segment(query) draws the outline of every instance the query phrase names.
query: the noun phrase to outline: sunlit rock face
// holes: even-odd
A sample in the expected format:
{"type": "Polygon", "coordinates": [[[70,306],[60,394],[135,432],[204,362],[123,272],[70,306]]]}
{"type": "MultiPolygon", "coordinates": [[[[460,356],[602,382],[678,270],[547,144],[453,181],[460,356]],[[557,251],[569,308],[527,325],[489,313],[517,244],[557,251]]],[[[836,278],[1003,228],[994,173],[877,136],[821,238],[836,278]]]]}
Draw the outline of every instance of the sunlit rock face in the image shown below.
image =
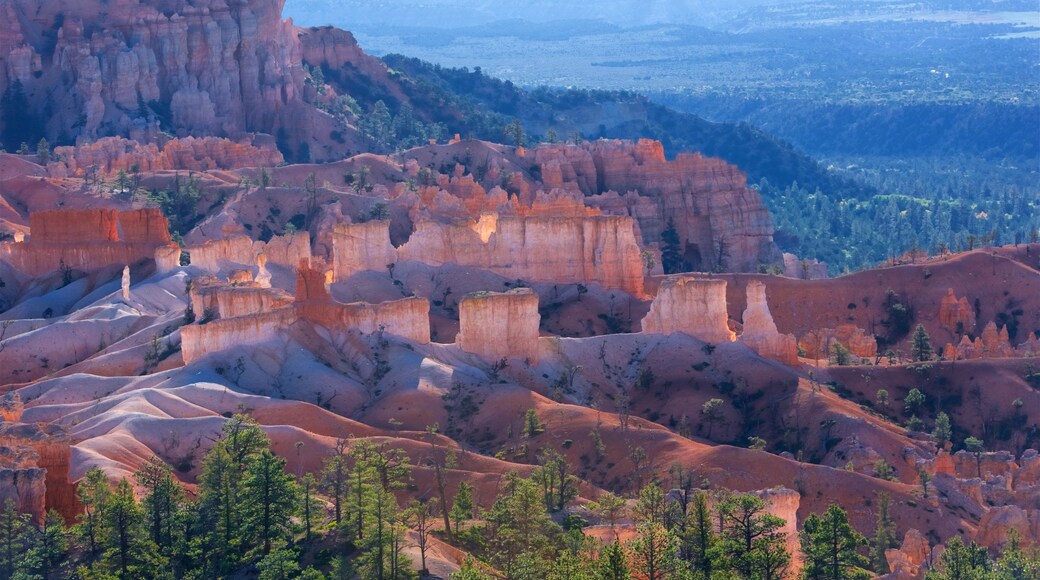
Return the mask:
{"type": "Polygon", "coordinates": [[[752,281],[747,286],[747,308],[743,314],[743,331],[740,340],[754,350],[763,357],[770,358],[791,366],[798,365],[798,345],[794,336],[789,334],[780,334],[770,312],[766,296],[766,287],[761,281],[752,281]]]}
{"type": "Polygon", "coordinates": [[[158,249],[172,246],[167,221],[160,210],[153,208],[122,211],[98,208],[77,210],[59,209],[30,213],[30,237],[26,241],[0,245],[0,258],[10,262],[14,268],[31,276],[37,276],[64,268],[86,271],[91,271],[109,266],[130,265],[146,259],[153,260],[158,249]]]}
{"type": "Polygon", "coordinates": [[[452,263],[457,265],[482,268],[509,278],[538,282],[598,284],[606,288],[618,288],[638,297],[643,294],[644,274],[642,261],[630,218],[609,216],[564,218],[538,217],[493,219],[486,214],[472,224],[444,224],[432,221],[419,222],[407,243],[396,249],[390,244],[389,222],[372,222],[337,226],[334,232],[334,264],[337,279],[345,279],[358,272],[368,270],[385,270],[388,265],[399,261],[411,261],[437,266],[452,263]]]}
{"type": "Polygon", "coordinates": [[[661,286],[649,312],[642,322],[642,331],[647,334],[670,335],[676,333],[683,333],[706,342],[729,342],[735,340],[735,333],[729,328],[726,295],[726,280],[703,279],[679,276],[667,279],[661,286]]]}
{"type": "Polygon", "coordinates": [[[475,354],[489,362],[496,362],[502,359],[518,359],[537,360],[540,316],[538,311],[539,297],[530,289],[522,288],[503,293],[484,292],[468,295],[459,303],[460,321],[460,332],[455,343],[464,351],[475,354]]]}
{"type": "Polygon", "coordinates": [[[773,241],[772,221],[757,191],[748,188],[745,175],[735,166],[719,159],[705,158],[698,154],[680,154],[673,160],[667,160],[661,142],[643,139],[637,142],[597,141],[579,145],[547,145],[536,148],[535,157],[542,169],[542,177],[547,188],[575,188],[588,197],[587,203],[609,214],[629,215],[637,220],[645,244],[657,244],[671,219],[680,238],[681,252],[691,270],[755,271],[763,264],[781,265],[784,259],[773,241]]]}

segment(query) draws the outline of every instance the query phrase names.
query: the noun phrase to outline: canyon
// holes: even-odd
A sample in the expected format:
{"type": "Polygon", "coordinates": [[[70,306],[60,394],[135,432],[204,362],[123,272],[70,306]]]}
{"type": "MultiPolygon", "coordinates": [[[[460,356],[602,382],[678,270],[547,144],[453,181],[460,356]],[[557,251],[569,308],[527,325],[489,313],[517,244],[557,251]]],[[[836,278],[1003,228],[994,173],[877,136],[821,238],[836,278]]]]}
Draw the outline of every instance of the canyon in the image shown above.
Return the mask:
{"type": "MultiPolygon", "coordinates": [[[[402,500],[467,481],[481,510],[488,510],[514,478],[541,475],[553,453],[569,466],[573,491],[560,515],[583,520],[587,536],[604,544],[643,533],[631,513],[614,523],[591,506],[611,492],[633,509],[647,483],[657,482],[670,505],[696,490],[751,492],[784,521],[778,534],[793,557],[791,575],[803,567],[799,531],[810,516],[840,502],[855,530],[872,535],[880,493],[892,500],[892,525],[901,541],[887,547],[882,578],[916,580],[955,535],[999,553],[1015,529],[1026,546],[1040,545],[1035,498],[1040,489],[1040,374],[1040,243],[986,247],[827,278],[825,265],[781,253],[764,200],[737,165],[692,151],[667,154],[661,141],[599,139],[512,146],[459,136],[377,154],[348,115],[333,114],[349,95],[324,75],[367,80],[357,87],[406,103],[416,92],[340,30],[298,28],[281,17],[282,0],[120,2],[98,5],[13,0],[0,5],[0,90],[26,92],[48,138],[64,144],[53,151],[0,155],[0,496],[39,523],[52,508],[71,522],[84,510],[75,487],[95,467],[113,484],[159,458],[191,495],[200,488],[206,454],[233,414],[255,419],[292,475],[318,472],[330,454],[363,441],[413,457],[411,481],[396,492],[402,500]]],[[[432,563],[443,577],[461,568],[472,549],[443,531],[432,563]]]]}

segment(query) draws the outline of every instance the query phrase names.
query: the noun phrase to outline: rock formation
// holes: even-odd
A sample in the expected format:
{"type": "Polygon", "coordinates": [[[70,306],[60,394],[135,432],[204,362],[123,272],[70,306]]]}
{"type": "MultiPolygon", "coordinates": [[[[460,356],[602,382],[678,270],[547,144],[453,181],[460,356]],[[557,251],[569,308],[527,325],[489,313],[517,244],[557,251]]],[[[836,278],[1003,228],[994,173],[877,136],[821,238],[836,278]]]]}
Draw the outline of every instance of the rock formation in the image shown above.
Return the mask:
{"type": "Polygon", "coordinates": [[[358,272],[369,270],[385,270],[388,265],[397,262],[397,253],[390,240],[388,221],[372,221],[364,223],[336,225],[333,234],[333,263],[337,279],[346,279],[358,272]]]}
{"type": "Polygon", "coordinates": [[[801,259],[796,255],[784,252],[783,257],[784,274],[786,277],[807,280],[816,280],[828,278],[827,265],[815,259],[811,260],[801,259]]]}
{"type": "Polygon", "coordinates": [[[0,258],[9,262],[17,269],[34,277],[63,268],[90,271],[114,265],[133,264],[145,259],[154,259],[159,248],[173,248],[166,219],[158,209],[149,208],[137,210],[119,211],[111,209],[86,209],[80,210],[64,209],[41,211],[30,214],[30,238],[25,242],[0,245],[0,258]]]}
{"type": "Polygon", "coordinates": [[[743,331],[740,340],[763,357],[770,358],[790,366],[798,366],[798,344],[793,334],[782,335],[778,331],[769,309],[766,296],[766,288],[762,282],[755,280],[748,283],[746,288],[747,296],[747,308],[743,314],[743,331]]]}
{"type": "Polygon", "coordinates": [[[598,284],[607,288],[619,288],[635,296],[642,296],[644,277],[642,261],[629,218],[612,216],[573,218],[494,218],[486,213],[479,221],[458,225],[446,225],[430,221],[418,223],[408,242],[395,250],[390,243],[387,221],[337,226],[334,236],[334,262],[337,279],[344,279],[361,270],[384,270],[388,264],[400,261],[411,261],[437,266],[446,264],[482,268],[508,278],[537,282],[598,284]]]}
{"type": "Polygon", "coordinates": [[[411,298],[379,304],[342,304],[334,301],[327,289],[331,271],[307,259],[301,262],[297,271],[296,297],[292,299],[284,291],[253,286],[225,286],[213,278],[201,280],[192,290],[192,303],[197,316],[201,316],[199,323],[184,326],[181,330],[181,345],[184,362],[189,364],[211,353],[246,345],[258,344],[277,339],[288,327],[301,320],[335,330],[352,331],[368,334],[383,332],[421,344],[430,343],[429,301],[419,298],[411,298]]]}
{"type": "Polygon", "coordinates": [[[422,298],[410,298],[378,304],[357,303],[347,304],[337,303],[329,294],[326,286],[332,272],[319,265],[313,265],[303,262],[298,270],[295,309],[300,319],[333,329],[352,330],[366,334],[384,332],[420,344],[430,343],[429,301],[422,298]]]}
{"type": "Polygon", "coordinates": [[[627,215],[637,220],[645,244],[657,244],[671,217],[680,237],[681,253],[693,270],[711,270],[721,266],[728,271],[757,271],[761,264],[782,264],[782,256],[772,239],[773,229],[770,217],[757,192],[747,188],[745,176],[736,167],[718,159],[705,158],[697,154],[679,154],[673,162],[666,160],[661,142],[642,139],[637,142],[597,141],[576,146],[565,144],[539,146],[534,153],[547,188],[575,188],[587,196],[586,203],[608,214],[627,215]]]}
{"type": "Polygon", "coordinates": [[[899,549],[891,548],[886,550],[885,554],[893,579],[910,579],[922,577],[926,569],[925,564],[929,561],[932,551],[927,539],[917,529],[910,529],[906,533],[899,549]]]}
{"type": "Polygon", "coordinates": [[[201,246],[188,248],[190,259],[190,265],[210,274],[216,274],[237,269],[257,267],[259,274],[259,255],[265,255],[264,268],[269,264],[291,269],[296,268],[301,261],[310,259],[311,255],[309,235],[305,232],[299,232],[291,235],[273,237],[269,242],[255,241],[245,235],[238,235],[216,241],[210,241],[201,246]]]}
{"type": "Polygon", "coordinates": [[[941,325],[952,333],[959,334],[971,333],[975,328],[976,320],[974,308],[970,305],[966,296],[958,299],[951,287],[942,299],[940,305],[939,317],[941,325]]]}
{"type": "Polygon", "coordinates": [[[675,333],[683,333],[703,341],[713,343],[735,341],[735,334],[728,326],[726,291],[727,282],[723,280],[706,279],[683,276],[669,277],[662,284],[652,304],[649,312],[642,322],[642,331],[647,334],[657,334],[668,335],[675,333]]]}
{"type": "Polygon", "coordinates": [[[829,359],[834,353],[834,344],[837,343],[848,349],[851,355],[855,357],[871,359],[877,356],[877,339],[869,335],[862,329],[853,324],[842,324],[834,329],[826,328],[811,331],[802,336],[798,344],[808,359],[829,359]]]}
{"type": "Polygon", "coordinates": [[[0,73],[0,91],[18,81],[27,94],[41,95],[24,114],[44,118],[44,132],[51,142],[74,139],[92,140],[108,135],[123,135],[145,142],[159,135],[159,118],[177,133],[228,136],[254,131],[276,134],[280,130],[291,143],[305,143],[315,137],[328,140],[327,117],[303,101],[304,76],[300,40],[292,23],[280,19],[284,0],[245,0],[229,4],[222,0],[150,2],[128,0],[104,10],[95,1],[41,5],[34,0],[11,0],[0,8],[0,55],[5,55],[7,64],[0,73]]]}
{"type": "Polygon", "coordinates": [[[15,500],[16,509],[33,516],[35,521],[42,522],[46,510],[55,509],[69,521],[73,521],[81,508],[76,495],[76,490],[69,477],[70,461],[70,443],[63,429],[54,425],[48,425],[2,422],[0,426],[0,503],[10,498],[15,500]]]}
{"type": "Polygon", "coordinates": [[[983,358],[1009,358],[1019,356],[1027,357],[1036,355],[1040,350],[1036,337],[1032,336],[1017,349],[1012,348],[1006,326],[998,328],[995,322],[991,321],[984,328],[982,334],[972,341],[967,334],[963,335],[957,345],[948,344],[942,349],[943,358],[947,360],[967,360],[983,358]]]}
{"type": "Polygon", "coordinates": [[[214,278],[200,277],[193,281],[190,295],[192,308],[198,318],[208,320],[232,318],[268,312],[291,305],[294,301],[292,296],[282,290],[251,286],[229,286],[221,283],[214,278]]]}
{"type": "Polygon", "coordinates": [[[505,293],[482,292],[466,295],[459,304],[460,331],[455,343],[464,351],[474,354],[489,362],[496,362],[502,359],[527,359],[533,362],[538,361],[538,344],[540,317],[538,310],[539,300],[537,294],[527,288],[518,288],[505,293]]]}
{"type": "Polygon", "coordinates": [[[266,254],[262,253],[257,256],[257,273],[255,280],[256,285],[261,288],[271,288],[272,274],[266,269],[267,258],[266,254]]]}
{"type": "Polygon", "coordinates": [[[122,273],[121,286],[121,290],[124,301],[130,301],[130,271],[129,266],[125,266],[122,273]]]}
{"type": "Polygon", "coordinates": [[[181,344],[182,354],[185,364],[189,364],[209,354],[233,349],[238,347],[259,344],[275,339],[287,328],[296,321],[296,314],[292,308],[283,308],[274,311],[217,320],[203,324],[187,325],[181,328],[181,344]]]}
{"type": "Polygon", "coordinates": [[[83,176],[92,172],[102,175],[114,175],[121,171],[129,173],[171,170],[204,171],[253,167],[274,167],[284,163],[284,159],[272,142],[257,147],[252,137],[238,142],[227,139],[214,137],[187,137],[183,139],[170,139],[159,145],[152,143],[145,144],[119,137],[106,137],[90,143],[81,144],[74,147],[56,147],[54,153],[60,161],[55,163],[65,165],[68,175],[83,176]]]}

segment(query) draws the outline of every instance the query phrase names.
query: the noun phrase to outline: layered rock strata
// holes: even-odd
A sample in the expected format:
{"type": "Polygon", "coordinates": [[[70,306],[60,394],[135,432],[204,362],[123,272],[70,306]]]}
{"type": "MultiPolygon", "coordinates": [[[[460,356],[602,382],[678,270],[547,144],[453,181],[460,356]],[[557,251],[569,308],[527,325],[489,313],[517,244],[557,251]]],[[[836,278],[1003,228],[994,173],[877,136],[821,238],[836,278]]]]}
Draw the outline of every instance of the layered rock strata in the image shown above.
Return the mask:
{"type": "Polygon", "coordinates": [[[221,285],[212,278],[192,291],[193,308],[203,308],[203,312],[196,311],[197,316],[211,312],[218,317],[214,321],[205,316],[197,323],[181,327],[181,349],[185,363],[189,364],[211,353],[246,345],[261,344],[278,338],[290,326],[301,320],[332,329],[372,334],[382,332],[421,344],[430,343],[429,301],[419,298],[411,298],[379,304],[356,303],[344,304],[334,301],[327,289],[332,270],[304,259],[297,270],[296,297],[291,300],[280,290],[255,287],[230,287],[221,285]]]}
{"type": "Polygon", "coordinates": [[[757,192],[747,187],[745,175],[736,167],[719,159],[705,158],[698,154],[680,154],[672,161],[667,160],[661,142],[643,139],[637,142],[597,141],[579,145],[547,145],[539,147],[534,153],[546,188],[574,188],[588,196],[586,203],[608,214],[632,216],[638,222],[644,244],[658,244],[670,218],[680,238],[680,250],[688,266],[694,270],[713,270],[720,267],[730,271],[756,271],[761,264],[782,264],[784,259],[772,239],[774,229],[770,217],[757,192]]]}
{"type": "Polygon", "coordinates": [[[502,359],[526,359],[537,363],[540,316],[538,310],[539,300],[537,294],[527,288],[518,288],[505,293],[481,292],[468,295],[459,302],[460,331],[455,341],[461,350],[474,354],[489,362],[496,362],[502,359]]]}
{"type": "Polygon", "coordinates": [[[0,258],[9,262],[17,269],[34,277],[63,268],[91,271],[114,265],[130,265],[145,259],[154,259],[157,251],[164,248],[171,253],[175,247],[170,238],[167,220],[158,209],[152,208],[123,211],[97,208],[80,210],[66,209],[40,211],[30,214],[30,238],[26,241],[0,245],[0,258]]]}
{"type": "Polygon", "coordinates": [[[485,269],[508,278],[539,282],[598,284],[607,288],[618,288],[635,296],[643,296],[644,268],[630,218],[609,216],[574,218],[531,217],[527,218],[503,218],[485,214],[479,221],[447,225],[429,221],[419,222],[407,243],[396,249],[390,243],[387,221],[337,226],[334,233],[334,264],[337,279],[344,279],[357,272],[368,270],[385,270],[388,264],[400,261],[411,261],[437,266],[448,264],[485,269]]]}
{"type": "Polygon", "coordinates": [[[683,333],[706,342],[730,342],[735,340],[735,333],[729,329],[726,294],[727,281],[721,280],[678,276],[665,279],[651,305],[650,311],[642,321],[642,331],[647,334],[669,335],[676,333],[683,333]]]}
{"type": "Polygon", "coordinates": [[[809,359],[828,359],[834,354],[835,344],[840,344],[848,350],[852,356],[871,359],[877,356],[877,339],[862,329],[853,324],[842,324],[833,329],[828,328],[813,330],[803,335],[797,344],[809,359]]]}
{"type": "Polygon", "coordinates": [[[229,136],[248,131],[299,133],[303,128],[301,45],[294,26],[280,18],[284,0],[246,0],[230,3],[221,0],[148,2],[128,0],[103,10],[94,2],[69,2],[41,4],[34,0],[12,0],[0,6],[0,53],[8,57],[0,73],[0,91],[18,82],[26,93],[39,95],[26,115],[46,112],[44,131],[52,141],[77,138],[94,139],[107,135],[124,135],[142,139],[159,134],[159,118],[180,133],[229,136]]]}
{"type": "Polygon", "coordinates": [[[111,176],[121,171],[128,173],[147,172],[170,170],[205,171],[251,167],[275,167],[285,162],[283,156],[272,143],[267,146],[257,146],[248,138],[240,142],[214,137],[191,137],[167,140],[160,145],[153,143],[145,144],[119,137],[106,137],[90,143],[86,143],[73,147],[57,147],[54,152],[71,176],[85,176],[89,173],[111,176]]]}
{"type": "Polygon", "coordinates": [[[761,281],[753,280],[746,286],[747,298],[747,307],[743,314],[743,332],[739,340],[763,357],[773,359],[790,366],[798,366],[798,345],[794,335],[779,333],[768,306],[765,286],[761,281]]]}
{"type": "Polygon", "coordinates": [[[71,458],[70,443],[66,434],[59,426],[51,425],[2,422],[0,426],[0,503],[13,498],[17,510],[32,515],[37,522],[42,522],[46,510],[55,509],[68,521],[74,521],[82,507],[77,498],[75,486],[70,480],[70,464],[71,458]]]}
{"type": "Polygon", "coordinates": [[[301,262],[311,259],[311,250],[309,234],[305,232],[298,232],[294,234],[274,237],[268,242],[255,241],[245,235],[236,235],[226,239],[206,242],[203,246],[189,247],[190,265],[203,271],[212,274],[246,268],[256,268],[258,275],[260,271],[258,264],[259,256],[263,255],[265,267],[269,264],[291,269],[296,268],[301,262]]]}

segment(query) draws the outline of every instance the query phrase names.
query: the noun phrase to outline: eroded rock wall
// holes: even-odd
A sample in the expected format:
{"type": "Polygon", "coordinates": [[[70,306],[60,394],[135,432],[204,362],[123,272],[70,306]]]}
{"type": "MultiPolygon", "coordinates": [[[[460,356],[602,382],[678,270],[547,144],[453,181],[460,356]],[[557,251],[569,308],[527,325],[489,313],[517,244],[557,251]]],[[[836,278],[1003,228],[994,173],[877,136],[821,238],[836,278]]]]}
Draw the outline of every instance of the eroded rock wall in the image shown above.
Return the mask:
{"type": "Polygon", "coordinates": [[[291,308],[283,308],[274,311],[211,321],[205,324],[186,325],[181,328],[181,344],[182,354],[185,364],[189,364],[211,353],[262,343],[276,338],[290,325],[296,322],[297,318],[295,310],[291,308]]]}
{"type": "Polygon", "coordinates": [[[496,362],[502,359],[528,359],[537,363],[540,316],[538,310],[539,300],[537,294],[527,288],[520,288],[505,293],[481,292],[468,295],[459,302],[460,331],[455,343],[464,351],[474,354],[489,362],[496,362]]]}
{"type": "Polygon", "coordinates": [[[0,10],[0,55],[10,55],[0,74],[0,91],[18,80],[28,93],[42,95],[32,103],[35,111],[52,113],[45,118],[45,131],[50,140],[77,138],[95,139],[107,135],[149,136],[157,133],[160,113],[179,133],[228,135],[248,131],[274,132],[281,127],[292,132],[286,114],[301,102],[300,91],[304,81],[300,43],[294,26],[280,18],[284,0],[246,0],[231,3],[221,0],[148,2],[127,0],[111,5],[95,2],[41,3],[35,0],[10,0],[0,10]]]}
{"type": "Polygon", "coordinates": [[[729,342],[735,340],[735,333],[729,329],[726,294],[726,280],[704,279],[685,276],[669,277],[662,283],[657,295],[652,302],[650,310],[642,322],[642,331],[647,334],[669,335],[676,333],[683,333],[706,342],[729,342]]]}
{"type": "Polygon", "coordinates": [[[257,269],[258,256],[262,254],[266,256],[267,264],[292,269],[296,268],[302,260],[310,260],[311,254],[309,234],[305,232],[298,232],[290,235],[273,237],[269,242],[255,241],[247,236],[239,235],[220,240],[207,242],[203,245],[189,248],[190,265],[211,274],[244,268],[257,269]]]}
{"type": "Polygon", "coordinates": [[[661,142],[643,139],[636,142],[599,140],[578,146],[566,144],[541,146],[534,152],[547,187],[576,188],[588,197],[586,203],[609,214],[629,215],[638,221],[644,244],[657,244],[671,217],[680,238],[681,251],[690,268],[703,271],[721,268],[730,271],[756,271],[761,264],[782,265],[783,258],[773,239],[772,221],[757,191],[748,188],[745,175],[736,167],[720,159],[706,158],[698,154],[680,154],[672,161],[667,160],[661,142]]]}
{"type": "Polygon", "coordinates": [[[794,335],[779,333],[768,306],[765,286],[761,281],[753,280],[747,284],[747,307],[743,314],[743,331],[740,340],[761,356],[776,360],[790,366],[796,366],[798,362],[798,345],[794,335]]]}
{"type": "Polygon", "coordinates": [[[86,143],[73,147],[57,147],[54,152],[64,162],[70,175],[83,176],[90,172],[96,172],[102,175],[114,175],[121,171],[129,173],[171,170],[204,171],[253,167],[275,167],[285,162],[282,154],[273,146],[263,147],[255,146],[249,138],[238,141],[214,137],[191,137],[167,140],[160,146],[153,143],[144,144],[121,137],[106,137],[90,143],[86,143]]]}
{"type": "Polygon", "coordinates": [[[42,211],[30,213],[30,238],[26,241],[0,245],[0,257],[22,272],[35,276],[58,270],[62,266],[76,270],[91,271],[114,265],[130,265],[146,259],[154,259],[159,248],[172,247],[167,221],[160,211],[154,208],[123,211],[111,209],[96,208],[79,210],[63,209],[42,211]]]}
{"type": "Polygon", "coordinates": [[[633,231],[631,217],[602,216],[581,218],[498,218],[492,229],[482,232],[469,225],[443,225],[432,222],[420,222],[408,242],[397,250],[398,259],[415,261],[437,266],[450,263],[486,269],[509,278],[540,282],[599,284],[607,288],[618,288],[635,296],[643,296],[644,267],[633,231]],[[487,243],[481,236],[487,235],[487,243]]]}

